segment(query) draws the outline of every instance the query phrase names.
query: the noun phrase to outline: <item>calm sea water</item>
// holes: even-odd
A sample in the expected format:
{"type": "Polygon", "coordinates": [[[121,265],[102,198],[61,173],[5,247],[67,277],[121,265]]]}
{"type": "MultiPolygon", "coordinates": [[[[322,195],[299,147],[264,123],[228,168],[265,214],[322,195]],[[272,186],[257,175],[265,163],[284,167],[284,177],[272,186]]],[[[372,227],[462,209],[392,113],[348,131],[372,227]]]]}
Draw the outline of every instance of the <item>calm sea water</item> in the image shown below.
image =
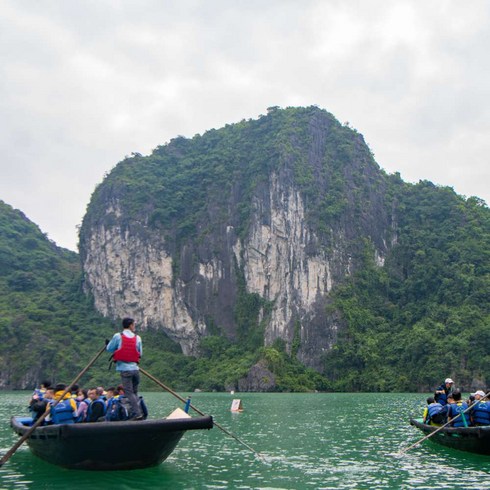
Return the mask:
{"type": "MultiPolygon", "coordinates": [[[[243,394],[196,393],[192,395],[192,403],[201,410],[214,416],[217,422],[263,455],[262,459],[217,428],[207,431],[187,432],[170,458],[159,466],[144,470],[101,472],[67,470],[45,463],[32,455],[27,446],[22,446],[0,470],[0,488],[5,489],[248,489],[407,489],[457,488],[490,489],[490,457],[474,455],[442,447],[427,441],[398,458],[396,452],[421,438],[422,434],[408,424],[408,417],[422,413],[425,396],[416,394],[243,394]],[[231,413],[232,398],[241,398],[244,408],[243,413],[231,413]]],[[[29,392],[0,392],[0,451],[2,455],[17,441],[9,426],[9,419],[12,414],[25,414],[29,392]]],[[[163,417],[182,404],[168,393],[148,393],[144,395],[152,415],[163,417]]]]}

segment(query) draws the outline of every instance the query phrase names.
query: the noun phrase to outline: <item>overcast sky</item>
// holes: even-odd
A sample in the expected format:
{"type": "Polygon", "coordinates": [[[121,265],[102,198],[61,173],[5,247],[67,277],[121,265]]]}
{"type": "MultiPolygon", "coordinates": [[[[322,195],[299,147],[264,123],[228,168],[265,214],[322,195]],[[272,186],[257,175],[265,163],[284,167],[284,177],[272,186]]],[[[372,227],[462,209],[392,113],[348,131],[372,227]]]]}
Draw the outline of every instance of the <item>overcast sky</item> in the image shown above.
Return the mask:
{"type": "Polygon", "coordinates": [[[240,1],[86,0],[0,0],[0,199],[21,210],[59,245],[77,250],[77,230],[95,186],[116,163],[132,152],[147,153],[178,135],[189,136],[266,113],[269,106],[320,106],[362,133],[381,167],[391,173],[399,170],[403,179],[413,183],[425,178],[467,196],[476,195],[490,202],[490,1],[447,0],[244,0],[240,1]]]}

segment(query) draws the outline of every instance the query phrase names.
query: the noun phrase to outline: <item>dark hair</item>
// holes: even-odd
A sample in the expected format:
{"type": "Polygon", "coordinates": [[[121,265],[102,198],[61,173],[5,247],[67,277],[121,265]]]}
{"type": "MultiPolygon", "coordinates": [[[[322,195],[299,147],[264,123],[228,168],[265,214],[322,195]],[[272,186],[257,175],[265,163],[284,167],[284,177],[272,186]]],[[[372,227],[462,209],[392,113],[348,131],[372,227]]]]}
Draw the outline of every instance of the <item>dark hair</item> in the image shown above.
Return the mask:
{"type": "Polygon", "coordinates": [[[58,383],[60,384],[56,384],[55,388],[55,392],[62,391],[64,391],[66,389],[66,385],[62,383],[58,383]]]}
{"type": "Polygon", "coordinates": [[[461,400],[461,392],[460,390],[457,390],[453,391],[453,398],[456,402],[457,401],[461,400]]]}
{"type": "Polygon", "coordinates": [[[46,388],[52,387],[51,386],[51,381],[47,380],[45,380],[41,382],[41,386],[42,385],[46,388]]]}
{"type": "Polygon", "coordinates": [[[127,317],[122,320],[122,325],[124,329],[129,328],[133,323],[134,325],[134,319],[127,317]]]}
{"type": "Polygon", "coordinates": [[[427,404],[431,404],[435,402],[435,401],[434,397],[428,397],[427,400],[427,404]]]}
{"type": "Polygon", "coordinates": [[[76,393],[79,389],[80,388],[78,384],[74,384],[73,386],[72,384],[71,390],[72,394],[73,392],[76,393]]]}

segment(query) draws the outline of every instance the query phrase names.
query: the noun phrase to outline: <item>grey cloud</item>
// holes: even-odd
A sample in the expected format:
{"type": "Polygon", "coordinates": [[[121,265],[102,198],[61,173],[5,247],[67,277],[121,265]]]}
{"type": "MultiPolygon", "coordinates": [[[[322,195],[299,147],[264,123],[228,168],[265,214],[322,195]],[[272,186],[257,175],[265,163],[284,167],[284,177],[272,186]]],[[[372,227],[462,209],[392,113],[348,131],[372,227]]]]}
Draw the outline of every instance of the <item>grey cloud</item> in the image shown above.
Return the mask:
{"type": "Polygon", "coordinates": [[[264,113],[267,107],[317,104],[362,132],[381,166],[391,172],[398,171],[408,180],[430,179],[466,195],[476,194],[488,200],[489,109],[490,63],[487,53],[490,34],[490,7],[485,0],[471,2],[471,6],[452,0],[446,2],[406,0],[389,3],[379,0],[314,1],[273,0],[269,1],[127,1],[45,2],[14,0],[2,2],[0,16],[0,87],[2,174],[0,198],[21,209],[58,243],[75,249],[76,227],[95,186],[120,159],[134,151],[146,153],[178,134],[188,136],[264,113]]]}

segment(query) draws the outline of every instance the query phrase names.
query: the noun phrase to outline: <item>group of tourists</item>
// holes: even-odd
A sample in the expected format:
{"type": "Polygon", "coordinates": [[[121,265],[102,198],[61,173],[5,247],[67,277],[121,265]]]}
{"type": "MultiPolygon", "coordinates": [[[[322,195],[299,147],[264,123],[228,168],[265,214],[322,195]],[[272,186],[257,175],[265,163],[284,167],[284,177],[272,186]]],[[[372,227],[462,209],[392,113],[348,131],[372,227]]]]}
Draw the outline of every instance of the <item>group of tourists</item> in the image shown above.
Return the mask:
{"type": "Polygon", "coordinates": [[[66,385],[60,383],[53,387],[49,381],[44,381],[39,388],[35,390],[29,404],[33,424],[47,411],[43,425],[109,421],[138,420],[146,419],[148,411],[142,397],[138,397],[138,404],[143,417],[137,419],[126,396],[122,385],[105,389],[99,386],[87,389],[74,385],[71,391],[66,392],[66,385]]]}
{"type": "Polygon", "coordinates": [[[114,334],[111,340],[106,340],[106,351],[113,353],[112,358],[116,365],[116,370],[121,376],[121,385],[116,388],[112,387],[106,390],[102,387],[94,387],[87,390],[74,385],[70,392],[66,392],[66,384],[58,384],[53,387],[50,382],[46,381],[33,393],[29,406],[34,424],[46,411],[45,424],[59,424],[87,422],[129,420],[143,420],[147,418],[148,412],[142,398],[138,396],[138,388],[140,380],[138,363],[142,355],[142,342],[140,336],[135,333],[135,320],[127,317],[122,320],[123,332],[114,334]]]}
{"type": "Polygon", "coordinates": [[[471,394],[467,400],[463,400],[462,394],[460,390],[454,388],[454,381],[450,378],[446,378],[444,382],[436,390],[433,397],[427,398],[427,406],[424,412],[424,423],[435,426],[448,425],[454,427],[486,426],[490,425],[490,404],[484,391],[479,390],[471,394]]]}

